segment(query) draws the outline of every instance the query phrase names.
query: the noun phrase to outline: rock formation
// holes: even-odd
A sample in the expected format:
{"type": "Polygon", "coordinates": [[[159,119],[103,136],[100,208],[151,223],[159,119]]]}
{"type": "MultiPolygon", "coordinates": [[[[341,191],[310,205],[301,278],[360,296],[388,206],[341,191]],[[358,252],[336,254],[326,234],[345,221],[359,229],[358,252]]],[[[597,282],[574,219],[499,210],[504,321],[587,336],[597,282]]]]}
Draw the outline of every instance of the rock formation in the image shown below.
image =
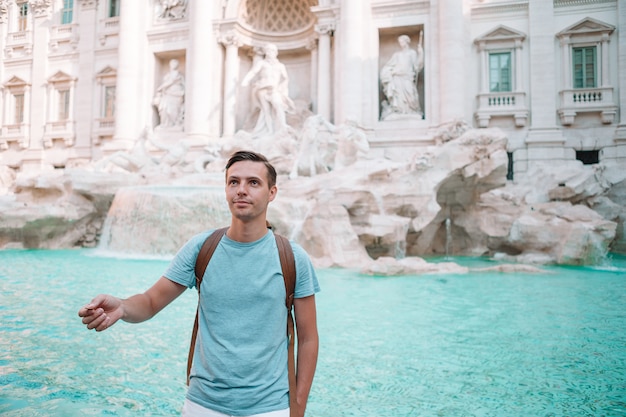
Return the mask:
{"type": "Polygon", "coordinates": [[[603,164],[584,166],[577,161],[568,164],[536,166],[519,182],[506,181],[506,139],[500,130],[460,128],[458,122],[433,146],[417,148],[405,162],[360,157],[347,166],[330,164],[321,174],[292,175],[298,148],[298,135],[286,135],[273,142],[241,137],[212,152],[210,158],[200,155],[201,164],[188,163],[175,171],[152,175],[141,172],[100,172],[90,166],[41,173],[37,176],[0,172],[0,248],[25,247],[60,248],[95,245],[98,241],[109,250],[142,255],[170,256],[193,233],[227,224],[230,217],[223,193],[223,166],[228,154],[235,149],[247,147],[267,154],[279,169],[279,197],[270,205],[269,216],[277,231],[299,242],[310,254],[316,266],[357,268],[366,273],[387,275],[401,273],[461,272],[468,270],[453,263],[430,264],[419,257],[435,255],[491,256],[504,261],[532,264],[596,264],[610,250],[624,252],[624,231],[626,192],[626,173],[620,167],[603,164]]]}

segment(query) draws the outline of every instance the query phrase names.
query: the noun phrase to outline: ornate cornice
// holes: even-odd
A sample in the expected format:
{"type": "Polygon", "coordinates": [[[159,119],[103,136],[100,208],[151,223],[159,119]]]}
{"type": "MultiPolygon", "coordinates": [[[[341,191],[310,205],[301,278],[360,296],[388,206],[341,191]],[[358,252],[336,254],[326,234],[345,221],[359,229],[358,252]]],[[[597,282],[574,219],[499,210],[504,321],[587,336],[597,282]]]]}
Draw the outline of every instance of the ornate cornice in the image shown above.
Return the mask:
{"type": "Polygon", "coordinates": [[[6,23],[8,14],[7,0],[0,0],[0,24],[2,23],[6,23]]]}
{"type": "Polygon", "coordinates": [[[472,16],[481,16],[496,15],[506,13],[527,13],[529,0],[514,0],[504,3],[497,3],[493,4],[489,3],[485,4],[477,4],[472,7],[471,12],[472,16]]]}
{"type": "Polygon", "coordinates": [[[51,0],[30,0],[29,5],[35,17],[45,17],[49,15],[51,3],[51,0]]]}
{"type": "Polygon", "coordinates": [[[218,39],[221,44],[227,47],[228,46],[232,46],[241,47],[243,43],[242,42],[240,36],[234,31],[228,31],[228,32],[220,35],[218,39]]]}
{"type": "Polygon", "coordinates": [[[326,23],[324,24],[319,24],[315,25],[314,29],[317,34],[322,35],[328,35],[332,36],[335,30],[335,24],[333,23],[326,23]]]}
{"type": "Polygon", "coordinates": [[[77,1],[79,2],[81,9],[85,10],[89,10],[96,9],[98,4],[98,0],[81,0],[77,1]]]}

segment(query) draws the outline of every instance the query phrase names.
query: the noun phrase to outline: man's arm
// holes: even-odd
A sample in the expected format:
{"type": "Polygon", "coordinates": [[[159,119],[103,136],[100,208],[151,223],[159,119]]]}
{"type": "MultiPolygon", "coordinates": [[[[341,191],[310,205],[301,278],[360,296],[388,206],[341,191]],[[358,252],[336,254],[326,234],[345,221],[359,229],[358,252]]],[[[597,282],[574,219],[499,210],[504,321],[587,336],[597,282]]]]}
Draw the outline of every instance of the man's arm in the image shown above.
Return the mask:
{"type": "Polygon", "coordinates": [[[82,317],[82,322],[90,329],[101,331],[105,330],[121,319],[126,322],[137,323],[150,319],[176,298],[183,293],[186,287],[180,284],[174,282],[162,276],[152,287],[142,294],[137,294],[132,296],[127,299],[120,299],[114,296],[101,294],[95,297],[91,302],[80,309],[78,313],[79,317],[82,317]]]}
{"type": "Polygon", "coordinates": [[[316,317],[315,295],[312,295],[307,297],[294,299],[294,309],[296,325],[297,339],[297,350],[296,401],[299,407],[298,413],[298,417],[303,417],[311,388],[316,367],[319,345],[316,317]]]}

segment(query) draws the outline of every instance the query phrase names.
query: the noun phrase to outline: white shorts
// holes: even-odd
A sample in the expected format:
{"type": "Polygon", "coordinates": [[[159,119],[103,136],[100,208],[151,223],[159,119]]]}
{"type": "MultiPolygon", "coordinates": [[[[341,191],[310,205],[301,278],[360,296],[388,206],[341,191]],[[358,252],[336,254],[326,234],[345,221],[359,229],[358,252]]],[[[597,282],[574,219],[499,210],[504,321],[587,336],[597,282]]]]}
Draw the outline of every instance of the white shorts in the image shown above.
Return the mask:
{"type": "MultiPolygon", "coordinates": [[[[219,412],[211,410],[193,402],[185,398],[185,400],[182,411],[182,417],[234,417],[229,415],[219,412]]],[[[289,407],[288,409],[252,415],[250,416],[244,416],[247,417],[289,417],[289,407]]]]}

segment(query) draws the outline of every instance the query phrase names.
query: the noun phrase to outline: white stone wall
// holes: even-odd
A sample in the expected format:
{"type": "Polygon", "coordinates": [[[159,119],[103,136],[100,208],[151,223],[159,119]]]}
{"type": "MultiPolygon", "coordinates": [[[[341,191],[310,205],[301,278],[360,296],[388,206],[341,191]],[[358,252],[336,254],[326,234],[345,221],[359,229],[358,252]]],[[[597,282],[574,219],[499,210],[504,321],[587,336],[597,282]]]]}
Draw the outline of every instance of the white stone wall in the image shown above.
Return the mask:
{"type": "Polygon", "coordinates": [[[207,143],[226,141],[238,130],[244,127],[251,107],[246,91],[238,84],[251,65],[250,49],[269,41],[279,45],[279,58],[289,71],[291,98],[304,102],[336,124],[353,119],[367,132],[373,154],[399,158],[432,143],[438,126],[460,118],[478,127],[479,97],[485,68],[476,40],[502,26],[521,34],[519,61],[514,63],[527,115],[523,118],[493,113],[485,126],[503,128],[509,139],[508,150],[514,154],[516,175],[523,175],[535,161],[574,159],[576,150],[601,150],[601,158],[626,161],[626,119],[620,110],[626,103],[626,67],[626,37],[621,33],[626,24],[626,6],[620,1],[471,0],[406,1],[360,0],[319,1],[312,9],[316,21],[299,31],[287,33],[262,33],[236,19],[245,7],[245,2],[187,0],[184,12],[174,18],[161,16],[163,11],[157,0],[123,1],[120,17],[108,17],[108,1],[75,0],[73,24],[60,26],[61,1],[54,0],[49,9],[30,14],[28,31],[18,33],[15,2],[8,1],[7,13],[0,16],[0,84],[3,88],[0,103],[0,165],[21,169],[72,166],[131,146],[145,127],[155,127],[155,111],[150,102],[171,58],[178,59],[186,79],[185,118],[182,132],[162,138],[171,141],[184,140],[199,153],[207,143]],[[617,110],[613,120],[607,123],[600,112],[578,112],[569,126],[559,116],[564,77],[568,67],[557,34],[586,18],[614,28],[609,34],[607,47],[608,81],[617,110]],[[397,34],[410,34],[414,47],[420,30],[424,33],[425,66],[419,84],[424,119],[380,122],[380,92],[378,72],[394,50],[397,34]],[[74,79],[71,122],[57,132],[51,131],[56,109],[49,80],[60,71],[74,79]],[[114,128],[102,121],[103,93],[102,74],[113,70],[117,89],[116,120],[114,128]],[[27,83],[25,122],[17,131],[13,125],[10,81],[16,77],[27,83]]]}

